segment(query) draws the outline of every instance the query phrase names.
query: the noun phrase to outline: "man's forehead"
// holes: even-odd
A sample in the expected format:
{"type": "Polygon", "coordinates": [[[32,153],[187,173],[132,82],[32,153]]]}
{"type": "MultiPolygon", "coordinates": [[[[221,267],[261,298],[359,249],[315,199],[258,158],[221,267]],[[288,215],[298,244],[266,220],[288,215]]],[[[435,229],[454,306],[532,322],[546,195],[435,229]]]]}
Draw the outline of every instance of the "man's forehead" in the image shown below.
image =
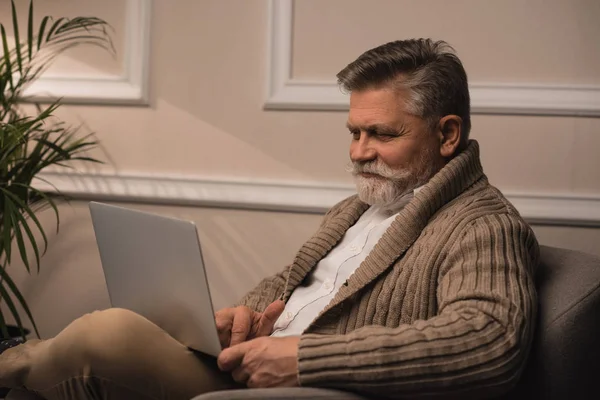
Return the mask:
{"type": "Polygon", "coordinates": [[[347,121],[347,125],[355,127],[364,127],[374,125],[395,125],[405,114],[403,102],[392,91],[363,91],[361,92],[354,92],[351,94],[350,105],[347,121]]]}

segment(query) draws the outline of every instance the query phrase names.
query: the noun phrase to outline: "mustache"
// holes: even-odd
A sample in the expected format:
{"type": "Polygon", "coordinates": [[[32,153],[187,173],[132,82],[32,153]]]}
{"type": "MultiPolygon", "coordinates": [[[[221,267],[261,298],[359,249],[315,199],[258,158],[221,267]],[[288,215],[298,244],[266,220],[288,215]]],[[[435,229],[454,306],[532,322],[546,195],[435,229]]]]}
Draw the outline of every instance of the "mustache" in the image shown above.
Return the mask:
{"type": "Polygon", "coordinates": [[[405,178],[409,172],[403,169],[397,170],[392,168],[380,161],[376,160],[377,161],[361,162],[354,162],[350,161],[346,166],[345,170],[350,173],[354,176],[364,173],[374,174],[388,179],[392,179],[405,178]]]}

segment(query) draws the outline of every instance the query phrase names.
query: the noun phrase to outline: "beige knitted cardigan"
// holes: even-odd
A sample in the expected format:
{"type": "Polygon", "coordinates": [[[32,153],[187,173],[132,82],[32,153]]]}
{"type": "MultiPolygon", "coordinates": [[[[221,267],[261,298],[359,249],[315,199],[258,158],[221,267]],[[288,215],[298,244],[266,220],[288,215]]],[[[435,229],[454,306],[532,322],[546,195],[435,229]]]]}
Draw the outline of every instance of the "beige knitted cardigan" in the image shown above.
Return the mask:
{"type": "MultiPolygon", "coordinates": [[[[376,398],[410,398],[437,395],[466,398],[497,395],[509,389],[519,377],[529,351],[537,302],[532,276],[538,259],[539,249],[534,234],[515,209],[496,188],[490,185],[480,165],[478,142],[471,141],[468,148],[451,161],[425,185],[399,214],[369,255],[327,306],[302,334],[299,347],[299,379],[302,386],[329,387],[354,391],[376,398]]],[[[354,196],[343,201],[329,211],[317,233],[299,250],[292,264],[281,273],[264,280],[239,302],[259,312],[277,298],[288,299],[293,291],[317,264],[337,243],[368,207],[354,196]]]]}

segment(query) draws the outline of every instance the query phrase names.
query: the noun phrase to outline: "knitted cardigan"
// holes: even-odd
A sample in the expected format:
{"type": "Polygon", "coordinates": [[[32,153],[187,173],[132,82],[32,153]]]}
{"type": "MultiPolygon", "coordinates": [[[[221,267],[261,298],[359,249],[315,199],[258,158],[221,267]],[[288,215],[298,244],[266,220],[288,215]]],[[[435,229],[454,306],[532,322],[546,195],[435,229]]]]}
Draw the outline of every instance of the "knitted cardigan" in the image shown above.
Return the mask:
{"type": "MultiPolygon", "coordinates": [[[[499,395],[510,389],[519,378],[527,358],[532,338],[537,305],[533,276],[539,254],[538,244],[532,231],[516,210],[497,189],[489,184],[480,164],[478,143],[472,140],[467,149],[455,157],[426,184],[402,210],[368,256],[300,337],[298,379],[302,386],[326,387],[352,391],[376,398],[456,397],[467,398],[499,395]]],[[[261,313],[274,300],[281,298],[285,301],[324,256],[329,252],[369,206],[353,196],[339,203],[328,212],[316,234],[300,248],[292,264],[279,274],[265,279],[239,302],[261,313]]]]}

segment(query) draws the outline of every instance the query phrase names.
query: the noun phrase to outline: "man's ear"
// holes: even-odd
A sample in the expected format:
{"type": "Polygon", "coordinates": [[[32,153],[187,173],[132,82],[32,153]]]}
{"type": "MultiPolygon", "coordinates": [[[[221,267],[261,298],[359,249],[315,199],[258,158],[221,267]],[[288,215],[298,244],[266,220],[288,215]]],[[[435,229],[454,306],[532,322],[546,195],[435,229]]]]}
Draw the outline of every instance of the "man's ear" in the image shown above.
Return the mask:
{"type": "Polygon", "coordinates": [[[447,115],[442,118],[439,123],[439,133],[441,142],[440,147],[440,154],[445,158],[450,158],[454,156],[460,145],[462,132],[462,118],[456,115],[447,115]]]}

